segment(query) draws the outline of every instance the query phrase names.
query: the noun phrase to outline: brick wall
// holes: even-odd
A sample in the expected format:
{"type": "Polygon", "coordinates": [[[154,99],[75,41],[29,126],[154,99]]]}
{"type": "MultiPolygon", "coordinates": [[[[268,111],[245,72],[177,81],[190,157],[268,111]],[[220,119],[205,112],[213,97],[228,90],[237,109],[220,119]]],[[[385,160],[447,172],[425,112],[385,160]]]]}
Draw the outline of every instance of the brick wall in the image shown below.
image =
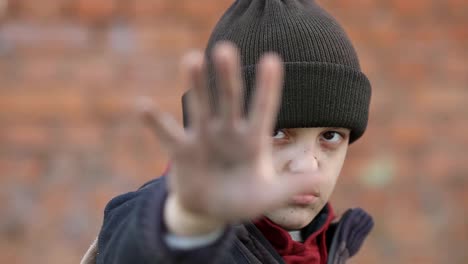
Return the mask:
{"type": "MultiPolygon", "coordinates": [[[[110,198],[120,193],[131,190],[160,173],[164,169],[167,158],[154,137],[142,126],[132,108],[132,99],[138,95],[149,95],[180,119],[179,98],[184,89],[178,79],[178,60],[188,49],[202,49],[214,24],[231,1],[225,0],[188,1],[151,0],[0,0],[0,263],[76,263],[100,228],[103,208],[110,198]]],[[[362,206],[373,214],[377,224],[362,252],[350,263],[466,263],[468,242],[468,191],[468,65],[468,2],[460,0],[321,1],[322,4],[341,22],[354,42],[364,68],[374,87],[370,124],[365,137],[350,148],[349,157],[332,200],[339,213],[351,206],[362,206]]]]}

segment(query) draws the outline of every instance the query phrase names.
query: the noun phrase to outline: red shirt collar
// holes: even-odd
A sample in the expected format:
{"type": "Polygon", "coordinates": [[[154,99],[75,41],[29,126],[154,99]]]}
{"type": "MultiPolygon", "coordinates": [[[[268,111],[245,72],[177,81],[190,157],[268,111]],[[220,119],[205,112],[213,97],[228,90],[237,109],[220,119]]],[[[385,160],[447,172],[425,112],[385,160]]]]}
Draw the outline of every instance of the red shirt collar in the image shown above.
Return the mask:
{"type": "Polygon", "coordinates": [[[266,217],[263,217],[253,222],[255,225],[283,258],[287,264],[324,264],[327,260],[326,238],[325,233],[334,218],[334,213],[332,208],[328,203],[308,226],[307,226],[301,230],[301,234],[307,234],[306,241],[302,242],[294,241],[287,231],[266,217]]]}

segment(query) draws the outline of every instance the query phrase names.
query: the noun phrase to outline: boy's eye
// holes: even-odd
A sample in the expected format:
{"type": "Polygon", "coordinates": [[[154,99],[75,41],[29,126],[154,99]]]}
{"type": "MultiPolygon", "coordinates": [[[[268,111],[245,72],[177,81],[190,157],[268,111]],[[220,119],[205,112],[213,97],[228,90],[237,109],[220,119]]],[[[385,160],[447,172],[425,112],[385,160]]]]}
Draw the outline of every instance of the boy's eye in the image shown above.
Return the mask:
{"type": "Polygon", "coordinates": [[[286,133],[284,131],[280,130],[275,130],[272,137],[274,138],[272,139],[285,139],[286,137],[286,133]]]}
{"type": "Polygon", "coordinates": [[[323,133],[321,137],[326,141],[332,143],[336,143],[340,142],[343,138],[343,136],[339,133],[335,131],[328,131],[324,133],[323,133]]]}

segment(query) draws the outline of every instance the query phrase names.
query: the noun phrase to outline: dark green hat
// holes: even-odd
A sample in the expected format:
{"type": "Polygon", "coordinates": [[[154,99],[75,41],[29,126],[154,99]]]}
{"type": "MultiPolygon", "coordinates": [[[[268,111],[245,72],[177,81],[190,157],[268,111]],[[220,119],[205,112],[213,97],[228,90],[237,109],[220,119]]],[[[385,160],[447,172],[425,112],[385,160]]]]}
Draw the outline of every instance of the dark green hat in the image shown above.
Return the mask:
{"type": "MultiPolygon", "coordinates": [[[[246,88],[244,104],[244,111],[248,111],[247,106],[254,89],[256,66],[261,56],[267,52],[275,52],[283,59],[285,71],[283,95],[280,109],[277,117],[276,128],[331,127],[341,127],[351,129],[350,144],[361,137],[367,127],[371,90],[371,86],[367,78],[361,71],[357,55],[347,35],[335,19],[313,1],[309,0],[236,0],[221,18],[212,33],[205,53],[208,60],[208,73],[211,104],[216,108],[217,91],[214,79],[215,74],[211,62],[211,53],[216,41],[232,41],[240,50],[241,60],[246,88]]],[[[186,93],[182,101],[185,127],[189,122],[187,112],[186,93]]]]}

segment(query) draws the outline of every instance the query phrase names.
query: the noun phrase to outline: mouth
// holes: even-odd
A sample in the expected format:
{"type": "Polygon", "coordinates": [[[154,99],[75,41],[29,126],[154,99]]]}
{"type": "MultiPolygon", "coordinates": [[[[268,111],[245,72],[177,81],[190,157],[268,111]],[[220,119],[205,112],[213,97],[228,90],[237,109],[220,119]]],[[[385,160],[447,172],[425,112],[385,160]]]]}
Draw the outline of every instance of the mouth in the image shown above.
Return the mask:
{"type": "Polygon", "coordinates": [[[319,198],[319,194],[317,193],[308,193],[306,194],[302,194],[293,196],[291,199],[291,203],[295,205],[308,205],[316,202],[319,198]]]}

